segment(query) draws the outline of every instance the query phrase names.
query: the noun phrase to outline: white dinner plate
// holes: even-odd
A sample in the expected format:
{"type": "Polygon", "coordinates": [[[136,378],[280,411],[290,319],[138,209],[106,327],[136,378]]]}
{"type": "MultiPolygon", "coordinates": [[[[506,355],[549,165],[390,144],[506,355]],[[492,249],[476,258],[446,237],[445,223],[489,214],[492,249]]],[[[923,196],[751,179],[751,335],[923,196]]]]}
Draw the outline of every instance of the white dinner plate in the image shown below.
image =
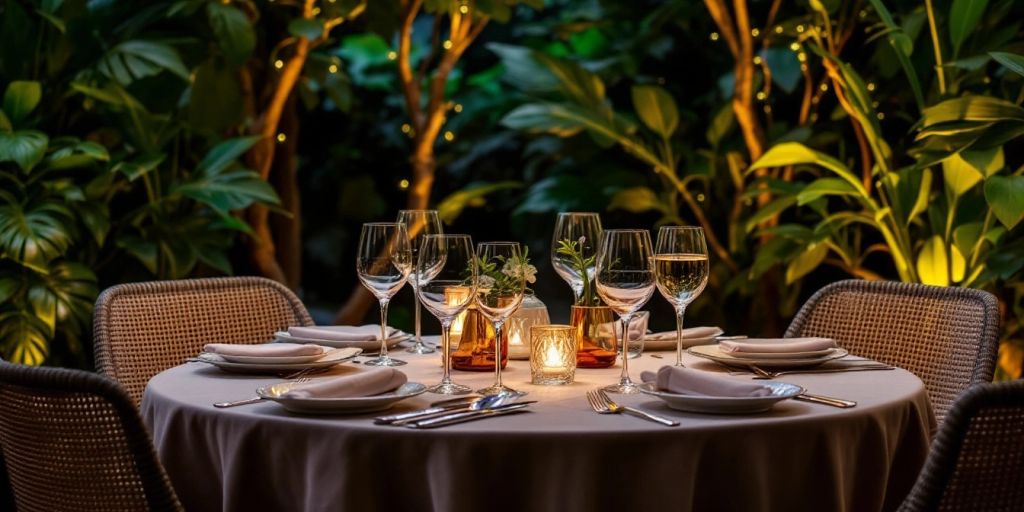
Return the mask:
{"type": "MultiPolygon", "coordinates": [[[[316,344],[329,347],[338,348],[358,348],[368,353],[375,353],[380,351],[380,340],[343,341],[319,339],[293,336],[283,330],[275,333],[276,341],[292,343],[309,344],[316,344]]],[[[412,339],[413,335],[398,331],[396,334],[387,340],[387,346],[390,349],[402,342],[412,339]]]]}
{"type": "Polygon", "coordinates": [[[211,364],[225,371],[240,373],[271,373],[294,372],[307,369],[317,369],[326,368],[349,361],[359,355],[363,350],[356,348],[342,348],[336,349],[314,361],[299,363],[250,363],[232,362],[225,360],[222,356],[211,353],[202,353],[196,358],[200,361],[211,364]]]}
{"type": "Polygon", "coordinates": [[[324,351],[318,354],[295,356],[270,357],[264,356],[240,355],[218,354],[222,359],[228,362],[235,363],[267,364],[299,364],[312,362],[328,356],[338,349],[324,346],[324,351]]]}
{"type": "Polygon", "coordinates": [[[419,383],[408,382],[391,392],[378,395],[363,397],[331,398],[290,398],[282,396],[291,389],[302,384],[290,382],[261,387],[256,391],[257,395],[265,399],[277,402],[290,412],[306,414],[350,414],[380,411],[389,408],[394,404],[402,400],[416,396],[426,391],[426,386],[419,383]]]}
{"type": "Polygon", "coordinates": [[[722,352],[718,345],[709,345],[692,347],[687,350],[689,354],[708,359],[730,366],[747,367],[754,365],[764,368],[789,368],[814,366],[847,356],[848,352],[844,349],[838,348],[832,348],[825,354],[820,356],[803,358],[798,357],[782,358],[773,357],[769,358],[737,357],[729,353],[722,352]]]}
{"type": "MultiPolygon", "coordinates": [[[[675,338],[657,340],[649,339],[645,337],[644,342],[644,351],[654,351],[675,350],[677,345],[675,338]]],[[[719,332],[711,336],[695,338],[683,338],[683,348],[686,349],[694,346],[707,345],[715,343],[715,338],[723,333],[720,329],[719,332]]]]}
{"type": "Polygon", "coordinates": [[[720,414],[741,414],[758,413],[768,411],[775,403],[797,396],[805,391],[802,387],[784,382],[770,381],[764,381],[764,386],[771,388],[772,394],[767,396],[753,397],[722,397],[702,395],[684,395],[659,391],[653,382],[645,383],[640,386],[641,392],[662,399],[670,408],[682,411],[690,412],[720,414]]]}
{"type": "Polygon", "coordinates": [[[787,352],[783,353],[775,352],[729,352],[728,354],[738,358],[749,359],[788,359],[811,358],[826,356],[831,354],[834,348],[821,349],[821,350],[797,352],[787,352]]]}

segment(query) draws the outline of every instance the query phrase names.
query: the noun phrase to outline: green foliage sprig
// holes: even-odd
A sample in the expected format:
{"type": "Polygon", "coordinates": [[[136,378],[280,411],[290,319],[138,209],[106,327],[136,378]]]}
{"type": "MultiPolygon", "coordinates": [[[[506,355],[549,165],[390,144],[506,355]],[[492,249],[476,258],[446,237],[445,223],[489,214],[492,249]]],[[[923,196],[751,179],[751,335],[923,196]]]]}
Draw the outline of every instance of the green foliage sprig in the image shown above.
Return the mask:
{"type": "MultiPolygon", "coordinates": [[[[516,258],[506,258],[502,256],[496,256],[492,259],[483,257],[478,260],[479,278],[479,287],[488,289],[486,297],[488,302],[496,302],[499,298],[514,295],[519,289],[518,281],[522,280],[531,284],[536,282],[536,267],[530,263],[528,247],[516,258]]],[[[528,286],[524,288],[525,293],[534,293],[528,286]]]]}
{"type": "Polygon", "coordinates": [[[589,276],[587,269],[595,266],[596,254],[589,257],[583,257],[583,245],[585,241],[585,237],[580,237],[580,239],[575,241],[567,240],[559,240],[556,252],[561,255],[567,256],[572,259],[572,264],[577,273],[583,278],[583,290],[576,304],[579,306],[600,306],[601,304],[593,284],[593,280],[589,276]]]}

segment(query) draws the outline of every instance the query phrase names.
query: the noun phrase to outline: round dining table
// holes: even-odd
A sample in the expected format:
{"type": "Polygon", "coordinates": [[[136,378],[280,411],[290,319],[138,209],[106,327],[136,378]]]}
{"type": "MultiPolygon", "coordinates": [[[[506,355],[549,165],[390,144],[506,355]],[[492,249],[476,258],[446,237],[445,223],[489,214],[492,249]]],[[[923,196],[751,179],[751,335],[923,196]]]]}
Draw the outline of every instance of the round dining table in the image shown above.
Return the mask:
{"type": "MultiPolygon", "coordinates": [[[[532,385],[528,361],[510,361],[504,373],[505,384],[529,393],[530,411],[428,430],[373,424],[375,416],[419,409],[447,397],[425,393],[398,403],[387,412],[332,416],[296,415],[269,401],[226,409],[213,408],[212,403],[251,397],[257,387],[282,381],[280,377],[231,374],[200,362],[187,363],[158,374],[147,385],[141,408],[161,460],[186,510],[265,511],[387,510],[406,511],[587,511],[602,510],[871,511],[895,509],[910,489],[925,460],[935,421],[922,381],[905,370],[788,375],[776,379],[805,387],[808,392],[857,401],[857,407],[846,409],[788,399],[760,414],[722,415],[679,412],[650,395],[612,395],[617,401],[678,420],[678,427],[667,427],[632,416],[594,413],[584,392],[617,381],[621,367],[577,370],[573,384],[558,386],[532,385]]],[[[439,354],[419,355],[397,351],[391,355],[410,363],[399,368],[412,381],[432,385],[441,379],[439,354]]],[[[632,377],[674,362],[675,352],[648,352],[629,362],[632,377]]],[[[753,377],[686,354],[685,363],[694,370],[714,372],[737,380],[753,377]]],[[[455,380],[478,389],[491,383],[494,374],[455,371],[455,380]]],[[[313,378],[320,379],[373,369],[351,361],[313,378]]]]}

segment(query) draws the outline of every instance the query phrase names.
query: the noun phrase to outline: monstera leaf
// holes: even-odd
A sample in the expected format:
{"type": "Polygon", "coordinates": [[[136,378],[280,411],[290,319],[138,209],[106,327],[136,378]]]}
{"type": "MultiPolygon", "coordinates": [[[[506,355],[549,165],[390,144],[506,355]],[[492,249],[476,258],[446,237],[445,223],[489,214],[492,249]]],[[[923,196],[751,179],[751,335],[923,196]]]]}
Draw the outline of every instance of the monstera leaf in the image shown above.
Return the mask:
{"type": "Polygon", "coordinates": [[[9,257],[37,268],[44,268],[47,262],[63,254],[71,243],[74,230],[74,216],[65,204],[51,200],[43,200],[32,202],[26,205],[7,199],[0,207],[0,252],[9,257]]]}
{"type": "Polygon", "coordinates": [[[49,352],[48,339],[45,325],[27,310],[15,310],[0,313],[0,340],[4,340],[0,346],[5,359],[16,363],[30,365],[39,365],[44,362],[49,352]]]}

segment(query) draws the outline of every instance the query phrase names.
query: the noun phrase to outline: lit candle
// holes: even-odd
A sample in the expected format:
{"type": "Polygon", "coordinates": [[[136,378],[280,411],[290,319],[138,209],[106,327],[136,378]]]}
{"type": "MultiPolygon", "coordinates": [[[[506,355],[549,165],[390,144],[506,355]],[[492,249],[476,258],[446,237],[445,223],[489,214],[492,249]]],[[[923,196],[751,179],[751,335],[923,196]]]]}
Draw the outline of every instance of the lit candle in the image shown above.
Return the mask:
{"type": "MultiPolygon", "coordinates": [[[[461,287],[450,287],[445,290],[445,294],[446,304],[454,306],[464,303],[469,296],[471,288],[461,287]]],[[[461,337],[466,316],[466,311],[462,311],[453,321],[450,332],[452,343],[456,343],[461,337]]]]}
{"type": "Polygon", "coordinates": [[[566,384],[573,382],[576,365],[576,340],[572,326],[565,325],[536,325],[531,328],[531,349],[530,362],[532,378],[532,383],[537,384],[553,385],[566,384]]]}
{"type": "Polygon", "coordinates": [[[561,372],[565,370],[564,355],[559,352],[554,344],[548,346],[547,350],[545,351],[542,369],[545,373],[561,372]]]}

